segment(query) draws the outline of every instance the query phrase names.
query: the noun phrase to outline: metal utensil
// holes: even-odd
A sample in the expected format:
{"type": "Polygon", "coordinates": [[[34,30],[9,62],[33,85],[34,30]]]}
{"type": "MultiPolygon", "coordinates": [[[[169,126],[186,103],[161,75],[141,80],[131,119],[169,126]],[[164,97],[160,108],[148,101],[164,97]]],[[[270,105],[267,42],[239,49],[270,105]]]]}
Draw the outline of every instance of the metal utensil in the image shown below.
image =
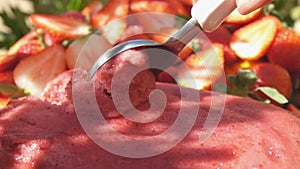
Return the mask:
{"type": "MultiPolygon", "coordinates": [[[[119,44],[108,50],[97,59],[88,72],[86,80],[91,80],[97,71],[107,62],[114,57],[123,52],[130,49],[138,48],[142,47],[149,48],[156,48],[165,49],[171,52],[176,55],[196,36],[203,30],[209,32],[215,30],[224,20],[236,7],[235,0],[209,0],[211,1],[204,0],[200,0],[192,7],[192,18],[170,38],[166,42],[162,44],[149,40],[133,40],[129,41],[119,44]]],[[[176,60],[170,61],[175,64],[176,60]]],[[[151,60],[151,55],[149,55],[149,60],[151,60]]]]}

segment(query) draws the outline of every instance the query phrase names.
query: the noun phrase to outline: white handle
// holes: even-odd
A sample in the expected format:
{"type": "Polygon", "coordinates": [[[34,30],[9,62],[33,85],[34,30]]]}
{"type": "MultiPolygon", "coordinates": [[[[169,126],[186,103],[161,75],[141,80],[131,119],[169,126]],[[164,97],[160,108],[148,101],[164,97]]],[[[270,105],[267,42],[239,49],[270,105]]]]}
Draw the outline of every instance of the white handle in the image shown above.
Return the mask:
{"type": "Polygon", "coordinates": [[[191,10],[191,13],[192,17],[196,19],[203,29],[204,30],[208,32],[211,32],[218,28],[229,14],[236,8],[236,5],[235,0],[198,0],[191,10]]]}

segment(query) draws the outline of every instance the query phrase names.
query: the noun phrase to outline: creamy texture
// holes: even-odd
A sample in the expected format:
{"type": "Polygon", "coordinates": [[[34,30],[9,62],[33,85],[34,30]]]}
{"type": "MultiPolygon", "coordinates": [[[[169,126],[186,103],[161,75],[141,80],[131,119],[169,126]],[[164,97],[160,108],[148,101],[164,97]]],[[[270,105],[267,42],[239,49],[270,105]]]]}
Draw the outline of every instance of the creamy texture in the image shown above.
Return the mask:
{"type": "MultiPolygon", "coordinates": [[[[203,144],[199,143],[199,135],[209,109],[212,95],[220,95],[206,91],[200,91],[200,109],[196,123],[192,130],[184,140],[170,151],[154,157],[141,159],[133,159],[116,156],[104,150],[91,141],[82,129],[75,114],[72,104],[57,105],[31,97],[16,100],[0,111],[0,138],[1,142],[0,155],[0,168],[76,168],[106,169],[111,168],[133,169],[137,168],[168,168],[173,169],[209,168],[294,168],[300,165],[300,132],[299,121],[283,109],[248,99],[228,95],[226,101],[226,107],[222,118],[216,130],[211,137],[203,144]]],[[[144,137],[158,134],[167,129],[176,118],[179,106],[178,87],[166,84],[157,84],[158,88],[165,90],[169,101],[165,112],[160,118],[153,122],[145,124],[139,124],[131,122],[121,117],[106,118],[108,122],[115,130],[132,137],[144,137]]],[[[109,114],[119,114],[112,108],[109,114]]],[[[115,141],[109,136],[103,136],[108,140],[115,141]]]]}
{"type": "MultiPolygon", "coordinates": [[[[223,97],[224,95],[208,91],[188,90],[200,94],[200,99],[196,101],[189,101],[182,102],[178,86],[161,83],[155,83],[154,77],[150,71],[144,70],[132,79],[129,92],[130,98],[136,108],[143,111],[149,108],[148,98],[150,91],[156,88],[164,91],[168,102],[162,115],[157,119],[148,123],[135,123],[124,118],[116,109],[111,98],[111,78],[114,73],[130,71],[147,63],[139,52],[129,51],[128,55],[119,56],[98,72],[93,81],[85,82],[86,71],[79,69],[63,73],[49,84],[45,90],[43,100],[33,97],[26,97],[11,101],[8,106],[0,110],[0,169],[121,169],[138,169],[142,168],[153,169],[164,168],[168,169],[231,168],[294,168],[300,165],[300,124],[299,120],[283,109],[246,98],[226,95],[225,108],[220,122],[210,138],[203,143],[198,142],[205,121],[210,110],[215,108],[211,104],[213,98],[223,97]],[[195,105],[200,107],[196,121],[190,132],[180,143],[170,150],[154,157],[138,159],[121,157],[108,152],[94,143],[85,132],[79,122],[74,107],[73,99],[78,93],[83,99],[89,92],[89,87],[94,87],[94,92],[101,112],[109,125],[115,130],[128,137],[141,138],[151,137],[160,134],[168,129],[175,121],[183,105],[189,114],[195,105]],[[128,56],[136,53],[138,58],[132,62],[128,56]]],[[[107,142],[120,143],[110,135],[101,135],[107,142]]],[[[121,87],[122,83],[116,83],[117,87],[121,87]]],[[[119,78],[120,82],[127,79],[119,78]]],[[[177,137],[176,131],[172,136],[177,137]]],[[[155,146],[149,148],[158,149],[155,146]]]]}

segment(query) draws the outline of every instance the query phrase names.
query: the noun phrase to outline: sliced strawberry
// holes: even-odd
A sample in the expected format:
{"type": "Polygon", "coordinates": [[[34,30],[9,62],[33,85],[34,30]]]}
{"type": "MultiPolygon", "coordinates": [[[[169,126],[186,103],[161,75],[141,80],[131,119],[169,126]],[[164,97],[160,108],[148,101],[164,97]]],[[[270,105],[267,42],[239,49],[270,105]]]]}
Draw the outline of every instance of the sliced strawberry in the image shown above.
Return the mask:
{"type": "Polygon", "coordinates": [[[83,20],[82,21],[86,22],[86,18],[81,12],[75,11],[69,11],[65,13],[62,15],[71,17],[76,18],[79,20],[83,20]]]}
{"type": "Polygon", "coordinates": [[[150,1],[146,0],[133,0],[130,2],[130,6],[131,12],[135,13],[146,12],[154,12],[167,13],[175,15],[180,14],[185,15],[189,15],[189,13],[182,3],[178,1],[170,0],[154,0],[150,1]]]}
{"type": "MultiPolygon", "coordinates": [[[[237,60],[238,60],[238,58],[234,51],[231,49],[229,45],[232,35],[225,27],[221,25],[221,26],[216,29],[215,31],[207,33],[206,31],[205,34],[208,38],[213,44],[218,45],[223,48],[224,54],[224,60],[226,65],[237,60]]],[[[204,45],[200,45],[204,47],[206,46],[204,45]]],[[[210,47],[210,43],[209,46],[207,47],[210,47]]],[[[206,43],[208,42],[203,42],[206,43]]]]}
{"type": "Polygon", "coordinates": [[[91,25],[95,28],[101,29],[108,23],[113,20],[123,17],[127,16],[129,13],[129,0],[110,0],[103,8],[91,17],[91,25]]]}
{"type": "Polygon", "coordinates": [[[118,41],[122,40],[121,39],[124,35],[125,31],[127,27],[127,21],[124,19],[119,19],[108,23],[108,24],[104,26],[102,32],[103,30],[103,36],[105,36],[108,41],[113,45],[115,45],[118,41]]]}
{"type": "Polygon", "coordinates": [[[38,36],[37,31],[33,30],[30,31],[16,42],[13,46],[10,47],[7,53],[8,55],[12,55],[16,54],[23,45],[27,44],[31,41],[34,40],[38,40],[38,36]]]}
{"type": "Polygon", "coordinates": [[[178,0],[185,4],[190,6],[194,4],[196,4],[194,3],[198,0],[178,0]]]}
{"type": "Polygon", "coordinates": [[[256,19],[262,12],[262,8],[260,8],[246,15],[243,15],[239,13],[237,9],[235,10],[228,16],[227,17],[224,22],[224,23],[229,24],[233,24],[237,25],[244,24],[248,23],[256,19]]]}
{"type": "Polygon", "coordinates": [[[76,68],[74,67],[89,69],[91,65],[95,62],[97,58],[107,50],[112,47],[112,46],[104,36],[96,35],[98,34],[94,34],[89,37],[81,38],[75,40],[70,44],[66,50],[65,54],[65,58],[67,65],[68,68],[71,69],[76,68]]]}
{"type": "Polygon", "coordinates": [[[92,2],[85,7],[81,12],[84,16],[89,17],[90,17],[95,14],[103,8],[103,3],[100,1],[94,1],[92,2]]]}
{"type": "Polygon", "coordinates": [[[130,4],[130,8],[131,12],[135,13],[146,12],[155,12],[166,13],[175,14],[175,13],[174,9],[170,8],[170,4],[168,2],[164,1],[157,0],[153,1],[143,0],[131,0],[130,4]]]}
{"type": "Polygon", "coordinates": [[[145,32],[143,27],[140,25],[132,25],[128,26],[124,32],[124,35],[123,33],[122,37],[118,43],[120,43],[131,40],[139,39],[143,39],[150,40],[151,38],[152,37],[148,36],[149,35],[143,32],[145,32]]]}
{"type": "Polygon", "coordinates": [[[287,98],[291,98],[290,97],[292,93],[292,84],[290,75],[287,70],[276,64],[275,64],[267,62],[265,63],[261,63],[254,65],[251,69],[255,72],[256,72],[258,78],[255,84],[255,87],[261,87],[265,86],[272,87],[276,89],[287,98]]]}
{"type": "Polygon", "coordinates": [[[0,72],[0,84],[13,84],[14,82],[13,78],[13,74],[12,71],[8,71],[4,72],[0,72]]]}
{"type": "Polygon", "coordinates": [[[185,62],[188,67],[190,68],[191,72],[187,71],[182,71],[178,72],[178,84],[179,84],[186,87],[192,87],[198,89],[207,89],[211,87],[211,85],[215,84],[223,74],[224,62],[224,53],[223,48],[213,45],[212,47],[207,49],[203,51],[198,54],[194,54],[187,58],[185,62]],[[190,85],[194,83],[196,84],[196,86],[190,85]],[[192,76],[189,75],[191,74],[192,76]]]}
{"type": "Polygon", "coordinates": [[[61,44],[64,40],[63,38],[55,36],[49,33],[45,33],[44,36],[44,41],[47,46],[51,46],[55,44],[61,44]]]}
{"type": "Polygon", "coordinates": [[[265,55],[268,49],[271,45],[275,37],[276,33],[283,26],[279,26],[278,22],[280,22],[276,17],[272,16],[265,16],[247,25],[242,27],[234,32],[232,37],[230,41],[230,46],[235,52],[239,58],[247,60],[256,60],[260,58],[265,55]]]}
{"type": "Polygon", "coordinates": [[[75,16],[70,14],[60,15],[40,14],[34,14],[30,16],[30,19],[33,24],[36,28],[40,28],[44,30],[46,32],[56,37],[58,37],[64,39],[72,39],[80,37],[89,34],[91,30],[90,26],[87,24],[85,20],[80,17],[75,16]]]}
{"type": "Polygon", "coordinates": [[[300,70],[300,35],[295,32],[297,31],[290,29],[292,30],[282,30],[277,33],[274,41],[268,51],[267,56],[269,60],[271,63],[275,63],[280,65],[286,69],[291,72],[298,71],[300,70]]]}
{"type": "Polygon", "coordinates": [[[214,47],[215,45],[221,47],[223,49],[224,55],[224,64],[227,65],[232,63],[238,60],[238,58],[234,51],[230,48],[229,44],[217,43],[213,43],[214,47]]]}
{"type": "Polygon", "coordinates": [[[0,72],[3,72],[4,71],[13,69],[16,64],[17,64],[19,60],[16,54],[11,55],[7,54],[2,54],[4,55],[0,55],[0,72]]]}
{"type": "Polygon", "coordinates": [[[171,8],[175,10],[175,14],[177,15],[179,14],[181,15],[185,15],[189,16],[190,14],[189,10],[187,10],[187,9],[183,4],[181,1],[173,0],[164,0],[166,1],[170,4],[170,8],[171,8]]]}
{"type": "Polygon", "coordinates": [[[22,59],[31,55],[33,55],[41,51],[43,48],[42,44],[37,40],[33,40],[29,42],[28,43],[23,45],[24,46],[21,46],[17,53],[18,54],[16,54],[19,59],[22,59]]]}
{"type": "Polygon", "coordinates": [[[0,97],[0,109],[3,108],[8,104],[9,100],[7,97],[1,96],[0,97]]]}
{"type": "Polygon", "coordinates": [[[18,87],[23,89],[28,92],[32,95],[39,97],[47,83],[59,74],[66,70],[66,66],[64,57],[65,53],[65,49],[61,46],[57,45],[52,45],[54,46],[49,47],[34,55],[32,55],[22,60],[16,67],[13,72],[14,80],[18,87]]]}

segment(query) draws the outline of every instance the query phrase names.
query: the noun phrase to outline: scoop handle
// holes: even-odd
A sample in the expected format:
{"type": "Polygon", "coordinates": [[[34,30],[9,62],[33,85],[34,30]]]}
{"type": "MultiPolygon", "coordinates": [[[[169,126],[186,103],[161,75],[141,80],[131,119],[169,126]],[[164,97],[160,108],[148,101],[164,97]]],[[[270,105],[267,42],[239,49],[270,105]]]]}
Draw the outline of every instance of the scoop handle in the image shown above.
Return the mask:
{"type": "Polygon", "coordinates": [[[211,32],[218,28],[229,14],[237,7],[235,1],[236,0],[198,0],[194,5],[192,8],[191,13],[192,17],[196,19],[201,26],[204,31],[211,32]]]}

